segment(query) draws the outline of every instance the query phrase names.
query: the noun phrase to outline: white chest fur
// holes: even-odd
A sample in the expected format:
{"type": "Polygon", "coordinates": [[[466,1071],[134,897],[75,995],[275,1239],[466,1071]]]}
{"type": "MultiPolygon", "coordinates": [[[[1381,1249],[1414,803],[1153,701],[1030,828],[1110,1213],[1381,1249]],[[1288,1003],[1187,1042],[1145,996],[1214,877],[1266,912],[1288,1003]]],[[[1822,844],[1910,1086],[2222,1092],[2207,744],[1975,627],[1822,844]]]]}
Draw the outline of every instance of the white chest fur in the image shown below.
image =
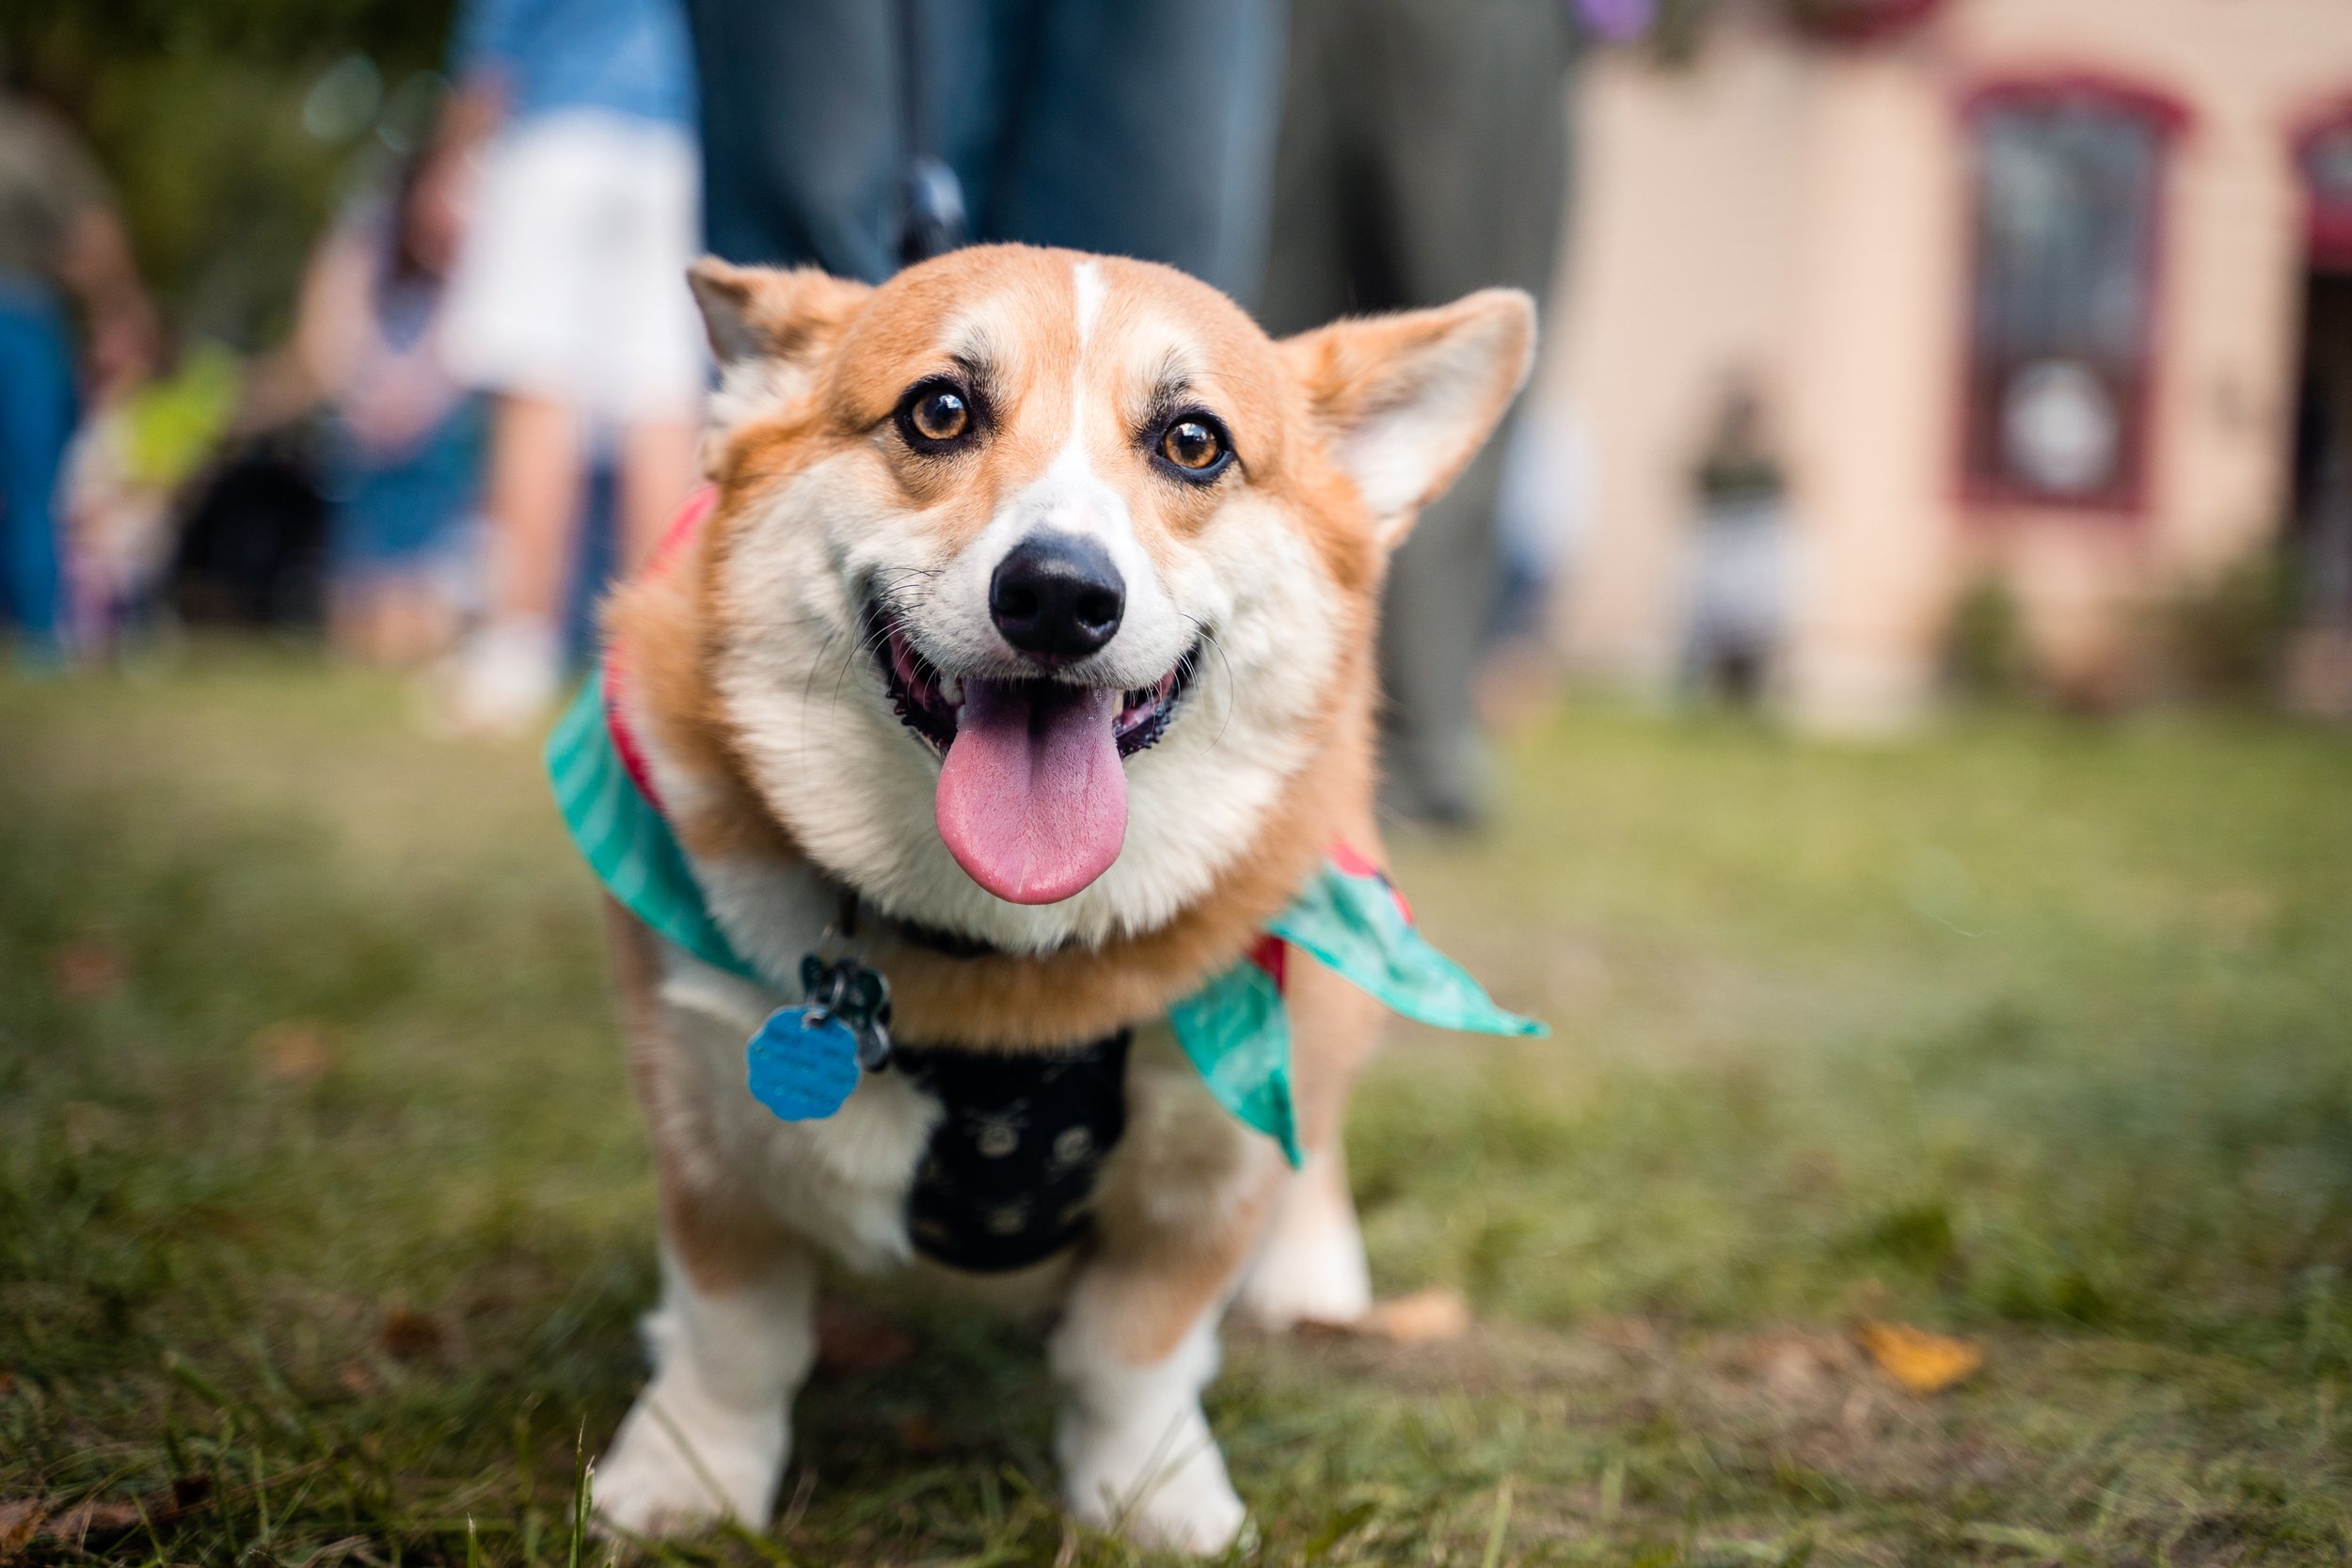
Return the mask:
{"type": "Polygon", "coordinates": [[[716,1148],[706,1151],[749,1181],[775,1214],[855,1269],[877,1270],[906,1262],[914,1256],[906,1227],[907,1196],[943,1108],[899,1073],[866,1074],[839,1112],[819,1121],[782,1121],[751,1097],[746,1085],[745,1043],[782,999],[670,949],[660,995],[670,1016],[672,1037],[683,1053],[716,1148]]]}

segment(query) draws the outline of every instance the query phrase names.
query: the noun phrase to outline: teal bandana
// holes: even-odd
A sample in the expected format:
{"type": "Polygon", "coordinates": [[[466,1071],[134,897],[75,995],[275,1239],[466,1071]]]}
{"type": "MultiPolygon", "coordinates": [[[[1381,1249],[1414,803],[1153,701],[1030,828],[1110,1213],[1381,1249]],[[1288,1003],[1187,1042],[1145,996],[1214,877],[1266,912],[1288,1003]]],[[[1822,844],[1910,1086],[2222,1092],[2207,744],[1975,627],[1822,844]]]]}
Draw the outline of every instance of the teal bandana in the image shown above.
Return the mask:
{"type": "MultiPolygon", "coordinates": [[[[591,679],[557,724],[545,754],[556,800],[577,847],[612,895],[653,931],[702,961],[755,984],[774,985],[741,958],[713,920],[684,853],[615,740],[601,677],[591,679]]],[[[1504,1036],[1541,1036],[1544,1025],[1499,1008],[1471,976],[1422,937],[1380,874],[1347,870],[1327,861],[1294,903],[1267,926],[1270,934],[1315,958],[1399,1014],[1439,1028],[1504,1036]]],[[[1268,967],[1246,958],[1174,1006],[1168,1016],[1175,1037],[1216,1100],[1243,1123],[1275,1139],[1294,1167],[1303,1162],[1290,1084],[1291,1037],[1280,984],[1268,967]]]]}

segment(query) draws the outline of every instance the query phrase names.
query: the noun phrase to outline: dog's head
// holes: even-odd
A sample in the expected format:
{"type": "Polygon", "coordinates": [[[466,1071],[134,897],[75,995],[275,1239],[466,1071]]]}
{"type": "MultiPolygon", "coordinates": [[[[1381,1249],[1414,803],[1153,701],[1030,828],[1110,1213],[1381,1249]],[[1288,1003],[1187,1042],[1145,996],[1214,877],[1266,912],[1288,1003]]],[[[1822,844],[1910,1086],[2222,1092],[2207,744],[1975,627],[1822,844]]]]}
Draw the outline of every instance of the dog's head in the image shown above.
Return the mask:
{"type": "Polygon", "coordinates": [[[998,245],[956,251],[872,289],[814,274],[700,265],[692,277],[723,372],[705,457],[724,496],[707,562],[707,676],[731,749],[765,805],[819,863],[890,912],[1023,952],[1156,929],[1249,852],[1286,785],[1317,760],[1347,702],[1362,702],[1379,578],[1390,548],[1483,442],[1526,372],[1534,315],[1524,294],[1488,291],[1443,309],[1338,324],[1278,344],[1216,291],[1157,264],[998,245]]]}

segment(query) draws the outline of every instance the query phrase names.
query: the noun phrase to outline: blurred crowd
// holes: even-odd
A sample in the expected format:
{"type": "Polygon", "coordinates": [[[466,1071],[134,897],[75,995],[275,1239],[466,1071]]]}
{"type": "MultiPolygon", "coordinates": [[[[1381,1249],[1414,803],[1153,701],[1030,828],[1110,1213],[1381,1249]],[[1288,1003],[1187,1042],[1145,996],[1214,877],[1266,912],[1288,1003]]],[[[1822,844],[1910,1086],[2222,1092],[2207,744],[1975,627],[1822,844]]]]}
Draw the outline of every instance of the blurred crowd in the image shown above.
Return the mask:
{"type": "MultiPolygon", "coordinates": [[[[1640,31],[1645,0],[1210,0],[1178,8],[1068,0],[464,0],[441,87],[373,150],[373,167],[315,243],[284,343],[256,356],[171,341],[142,286],[104,172],[63,120],[17,97],[0,104],[0,587],[20,666],[97,657],[174,617],[318,622],[346,656],[421,671],[437,722],[471,733],[521,730],[540,721],[584,646],[587,606],[604,577],[642,558],[694,480],[697,415],[710,371],[682,275],[697,252],[879,280],[907,262],[965,242],[1017,240],[1143,257],[1181,266],[1232,293],[1279,335],[1348,312],[1434,305],[1493,283],[1546,293],[1555,272],[1567,182],[1565,90],[1581,40],[1640,31]]],[[[1394,804],[1411,816],[1465,819],[1482,800],[1472,686],[1483,659],[1538,621],[1558,553],[1529,491],[1565,482],[1558,430],[1500,439],[1416,533],[1393,577],[1386,661],[1394,804]]]]}
{"type": "Polygon", "coordinates": [[[45,67],[0,76],[45,84],[53,103],[0,86],[0,654],[24,670],[58,669],[204,622],[322,628],[340,655],[412,670],[435,727],[490,734],[532,728],[591,647],[601,586],[643,556],[695,478],[696,425],[711,371],[682,274],[699,252],[870,280],[961,243],[1015,240],[1159,260],[1225,289],[1278,334],[1507,284],[1539,296],[1550,356],[1510,422],[1409,537],[1389,579],[1382,648],[1386,804],[1423,821],[1474,820],[1487,799],[1483,736],[1544,703],[1565,666],[1631,688],[1771,705],[1827,729],[1902,724],[1939,694],[2045,695],[2098,711],[2137,693],[2283,694],[2312,713],[2352,707],[2352,24],[2335,0],[2267,0],[2264,27],[2175,0],[1197,0],[1182,8],[1070,0],[440,0],[453,14],[403,12],[396,40],[280,40],[273,70],[304,97],[236,119],[250,180],[197,179],[157,148],[237,118],[215,99],[170,116],[140,97],[167,57],[211,90],[235,27],[194,68],[161,32],[133,49],[64,0],[46,0],[45,67]],[[308,217],[276,230],[295,182],[262,165],[309,135],[308,217]],[[2167,175],[2198,116],[2215,124],[2196,182],[2167,175]],[[166,280],[160,310],[140,280],[135,235],[166,280]],[[369,47],[418,74],[387,92],[369,47]],[[106,169],[63,107],[119,154],[106,169]],[[2201,343],[2197,374],[2155,372],[2201,343]]]}

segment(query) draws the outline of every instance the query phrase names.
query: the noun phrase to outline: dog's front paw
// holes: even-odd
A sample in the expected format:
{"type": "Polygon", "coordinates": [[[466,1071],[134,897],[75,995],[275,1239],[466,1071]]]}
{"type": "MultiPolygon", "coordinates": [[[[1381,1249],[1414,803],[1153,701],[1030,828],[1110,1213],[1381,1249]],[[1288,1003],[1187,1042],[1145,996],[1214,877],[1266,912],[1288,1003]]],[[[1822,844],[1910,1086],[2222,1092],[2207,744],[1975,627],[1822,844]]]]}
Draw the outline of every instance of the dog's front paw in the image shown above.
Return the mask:
{"type": "Polygon", "coordinates": [[[680,1398],[658,1382],[644,1391],[623,1423],[609,1452],[593,1472],[592,1499],[596,1518],[610,1528],[648,1539],[694,1535],[729,1517],[757,1528],[769,1523],[789,1440],[784,1412],[746,1414],[723,1409],[702,1398],[680,1398]]]}
{"type": "Polygon", "coordinates": [[[1140,1545],[1200,1555],[1217,1552],[1232,1543],[1245,1524],[1246,1508],[1232,1488],[1213,1435],[1197,1413],[1169,1432],[1107,1431],[1081,1422],[1065,1431],[1061,1444],[1066,1506],[1081,1523],[1119,1531],[1140,1545]]]}

